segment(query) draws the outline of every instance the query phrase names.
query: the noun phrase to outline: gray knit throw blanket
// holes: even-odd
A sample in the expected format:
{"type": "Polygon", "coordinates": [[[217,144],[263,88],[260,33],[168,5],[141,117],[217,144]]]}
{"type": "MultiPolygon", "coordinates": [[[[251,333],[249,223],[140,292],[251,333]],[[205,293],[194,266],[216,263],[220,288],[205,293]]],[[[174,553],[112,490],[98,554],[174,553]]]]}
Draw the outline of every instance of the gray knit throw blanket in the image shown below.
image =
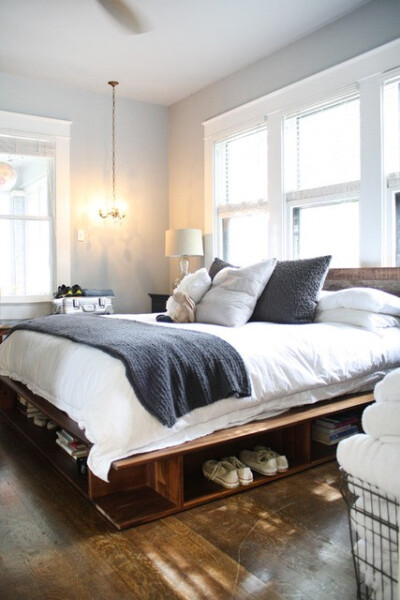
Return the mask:
{"type": "Polygon", "coordinates": [[[97,348],[122,361],[125,366],[127,377],[138,399],[144,407],[164,425],[171,428],[178,418],[193,410],[230,396],[246,397],[251,395],[251,384],[242,358],[230,344],[216,336],[207,333],[143,323],[125,319],[106,318],[92,315],[51,315],[21,322],[10,331],[24,329],[62,337],[97,348]]]}

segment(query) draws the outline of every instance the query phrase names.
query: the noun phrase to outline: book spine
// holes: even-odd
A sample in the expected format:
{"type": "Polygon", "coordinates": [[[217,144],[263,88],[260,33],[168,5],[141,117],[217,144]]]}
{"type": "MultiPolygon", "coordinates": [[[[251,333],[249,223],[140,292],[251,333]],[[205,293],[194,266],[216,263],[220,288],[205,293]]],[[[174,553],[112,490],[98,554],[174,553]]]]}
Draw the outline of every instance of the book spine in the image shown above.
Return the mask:
{"type": "Polygon", "coordinates": [[[344,426],[339,428],[331,429],[324,427],[322,427],[318,424],[313,424],[312,429],[313,432],[320,432],[322,436],[323,435],[328,436],[332,436],[345,432],[354,427],[358,428],[358,424],[348,424],[344,426]]]}
{"type": "Polygon", "coordinates": [[[83,457],[87,456],[88,452],[88,449],[75,450],[71,448],[66,444],[62,442],[61,438],[56,438],[56,443],[66,452],[72,457],[74,458],[83,457]]]}
{"type": "Polygon", "coordinates": [[[75,438],[70,439],[71,436],[67,437],[65,435],[63,430],[58,430],[56,433],[58,439],[72,450],[79,450],[86,449],[87,447],[84,443],[79,440],[75,438]]]}
{"type": "Polygon", "coordinates": [[[348,425],[358,424],[360,420],[356,417],[352,417],[347,419],[341,420],[335,422],[324,419],[326,418],[316,419],[315,421],[318,425],[327,429],[332,430],[338,429],[348,425]]]}
{"type": "Polygon", "coordinates": [[[333,443],[343,438],[353,434],[358,433],[359,430],[357,426],[353,426],[340,433],[328,435],[322,434],[319,432],[312,431],[312,436],[315,441],[319,441],[325,443],[333,443]]]}
{"type": "Polygon", "coordinates": [[[63,429],[61,429],[58,433],[67,441],[75,441],[75,438],[65,430],[63,429]]]}

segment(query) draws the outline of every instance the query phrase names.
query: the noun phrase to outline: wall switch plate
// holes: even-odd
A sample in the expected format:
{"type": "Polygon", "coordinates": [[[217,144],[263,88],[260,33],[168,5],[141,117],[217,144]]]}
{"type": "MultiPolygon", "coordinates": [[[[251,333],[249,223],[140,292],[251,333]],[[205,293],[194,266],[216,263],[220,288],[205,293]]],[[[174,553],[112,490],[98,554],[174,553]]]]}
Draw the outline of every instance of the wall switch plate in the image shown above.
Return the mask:
{"type": "Polygon", "coordinates": [[[82,229],[78,229],[77,236],[77,241],[80,242],[84,242],[85,238],[85,231],[82,229]]]}

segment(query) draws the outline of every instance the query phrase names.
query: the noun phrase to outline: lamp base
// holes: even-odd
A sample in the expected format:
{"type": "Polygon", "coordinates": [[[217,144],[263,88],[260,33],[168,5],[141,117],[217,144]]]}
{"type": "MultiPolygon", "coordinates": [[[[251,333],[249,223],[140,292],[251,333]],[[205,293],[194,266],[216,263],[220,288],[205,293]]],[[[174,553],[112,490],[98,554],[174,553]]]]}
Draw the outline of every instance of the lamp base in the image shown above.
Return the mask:
{"type": "Polygon", "coordinates": [[[173,286],[174,290],[178,286],[185,276],[189,274],[189,257],[186,255],[182,255],[184,256],[181,256],[179,264],[180,268],[180,277],[175,280],[173,286]]]}
{"type": "Polygon", "coordinates": [[[180,276],[181,280],[187,275],[189,274],[189,258],[187,255],[183,255],[180,260],[180,276]]]}

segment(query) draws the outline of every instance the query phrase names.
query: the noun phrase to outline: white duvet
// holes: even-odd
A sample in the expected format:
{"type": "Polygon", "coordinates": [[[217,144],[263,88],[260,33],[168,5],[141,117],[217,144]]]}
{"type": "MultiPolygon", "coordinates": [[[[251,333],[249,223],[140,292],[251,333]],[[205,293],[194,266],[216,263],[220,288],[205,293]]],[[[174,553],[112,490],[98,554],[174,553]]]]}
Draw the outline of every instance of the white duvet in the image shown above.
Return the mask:
{"type": "MultiPolygon", "coordinates": [[[[157,324],[154,314],[120,316],[161,326],[194,329],[220,336],[237,349],[243,358],[251,380],[252,396],[245,398],[229,398],[195,410],[179,419],[172,428],[167,428],[145,410],[137,399],[125,375],[125,369],[120,361],[101,351],[62,338],[21,330],[14,332],[0,347],[0,374],[26,384],[30,390],[51,402],[77,422],[93,445],[87,460],[91,470],[105,481],[112,461],[132,454],[163,448],[200,437],[219,429],[275,415],[291,407],[312,403],[342,394],[371,389],[388,372],[400,365],[400,328],[389,327],[379,334],[361,328],[339,323],[317,323],[297,325],[251,322],[241,327],[229,328],[216,325],[196,324],[157,324]]],[[[104,318],[119,318],[115,315],[104,318]]]]}

